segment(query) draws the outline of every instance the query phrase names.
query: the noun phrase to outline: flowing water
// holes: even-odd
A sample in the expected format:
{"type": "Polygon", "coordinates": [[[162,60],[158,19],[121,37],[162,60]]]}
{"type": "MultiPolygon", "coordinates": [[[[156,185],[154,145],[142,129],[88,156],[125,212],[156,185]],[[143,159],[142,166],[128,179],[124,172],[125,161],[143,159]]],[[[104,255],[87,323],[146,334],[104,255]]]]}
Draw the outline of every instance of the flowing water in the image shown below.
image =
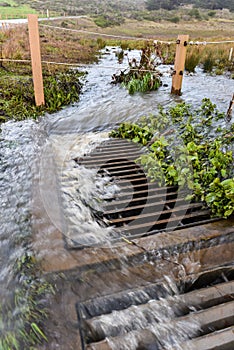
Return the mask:
{"type": "MultiPolygon", "coordinates": [[[[115,53],[116,48],[108,48],[104,53],[98,64],[87,67],[87,75],[84,90],[79,102],[53,115],[47,115],[37,122],[31,120],[20,122],[9,122],[3,125],[0,137],[0,215],[1,219],[0,234],[0,297],[3,304],[7,303],[13,291],[10,287],[14,278],[13,274],[15,262],[27,248],[33,232],[35,237],[33,247],[39,257],[46,260],[48,271],[54,271],[53,260],[57,267],[57,271],[66,262],[67,256],[60,235],[54,232],[64,232],[66,244],[71,246],[75,241],[85,246],[88,242],[97,243],[105,241],[114,234],[110,229],[102,227],[91,215],[91,207],[100,210],[100,204],[98,199],[102,195],[107,197],[118,191],[118,187],[109,183],[108,178],[97,178],[96,171],[88,170],[75,164],[73,158],[89,152],[104,140],[108,138],[108,132],[112,126],[125,120],[133,121],[141,116],[156,112],[158,104],[167,106],[183,100],[198,106],[204,97],[210,98],[221,111],[226,111],[233,92],[233,80],[226,76],[213,77],[202,73],[200,69],[193,75],[185,75],[183,83],[183,95],[179,97],[170,95],[171,84],[170,67],[161,67],[164,73],[162,78],[163,86],[156,92],[141,94],[129,95],[123,87],[111,84],[111,76],[119,69],[127,66],[127,56],[119,66],[115,53]]],[[[134,57],[140,53],[132,51],[127,54],[134,57]]]]}

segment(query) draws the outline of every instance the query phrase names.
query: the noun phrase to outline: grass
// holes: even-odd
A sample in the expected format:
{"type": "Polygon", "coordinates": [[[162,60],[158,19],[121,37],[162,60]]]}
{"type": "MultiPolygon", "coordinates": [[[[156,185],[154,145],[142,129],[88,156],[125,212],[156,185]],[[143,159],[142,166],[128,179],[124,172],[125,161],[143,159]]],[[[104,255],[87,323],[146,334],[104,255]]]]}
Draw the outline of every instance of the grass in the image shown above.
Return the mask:
{"type": "Polygon", "coordinates": [[[15,2],[11,0],[5,0],[2,2],[9,4],[9,6],[4,6],[0,5],[0,11],[1,15],[0,19],[23,18],[24,18],[29,14],[37,13],[37,11],[33,9],[28,5],[19,5],[15,2]]]}
{"type": "Polygon", "coordinates": [[[40,269],[40,266],[32,252],[31,252],[28,246],[25,252],[15,263],[15,275],[16,285],[12,286],[13,291],[13,296],[10,304],[5,305],[0,303],[0,350],[36,349],[35,346],[43,342],[48,341],[43,329],[45,321],[47,317],[47,311],[45,307],[45,297],[54,292],[52,285],[44,279],[42,277],[40,269]]]}
{"type": "MultiPolygon", "coordinates": [[[[30,118],[36,118],[46,112],[52,113],[60,109],[64,106],[79,100],[79,96],[82,85],[80,79],[83,74],[73,70],[69,70],[63,66],[43,65],[44,88],[46,103],[43,107],[35,107],[32,77],[31,66],[27,64],[20,64],[3,62],[0,68],[0,75],[2,79],[0,81],[0,123],[10,119],[19,120],[30,118]]],[[[77,64],[93,62],[97,60],[97,51],[100,47],[100,41],[94,40],[88,40],[82,44],[69,32],[63,35],[62,31],[55,32],[43,27],[40,32],[41,36],[41,49],[43,60],[48,61],[54,61],[77,64]]],[[[30,59],[28,34],[26,26],[19,26],[0,32],[0,45],[2,58],[13,59],[22,59],[26,60],[30,59]]]]}
{"type": "Polygon", "coordinates": [[[14,76],[12,72],[8,74],[1,73],[1,78],[0,87],[1,91],[0,100],[0,122],[12,119],[19,121],[24,119],[31,118],[35,119],[39,116],[44,114],[45,112],[52,113],[62,108],[62,106],[70,104],[79,100],[79,95],[83,84],[80,82],[80,78],[83,74],[76,71],[53,72],[53,74],[44,69],[44,83],[45,105],[38,107],[35,106],[33,87],[31,76],[25,75],[20,75],[14,76]]]}

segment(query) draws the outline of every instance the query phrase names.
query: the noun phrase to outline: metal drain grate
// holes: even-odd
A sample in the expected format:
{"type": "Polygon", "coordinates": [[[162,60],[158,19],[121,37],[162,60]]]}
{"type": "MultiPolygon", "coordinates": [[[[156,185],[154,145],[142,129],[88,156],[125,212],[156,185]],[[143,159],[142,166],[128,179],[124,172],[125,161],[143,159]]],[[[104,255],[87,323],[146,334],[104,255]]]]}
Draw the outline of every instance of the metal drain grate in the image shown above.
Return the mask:
{"type": "Polygon", "coordinates": [[[170,294],[168,288],[161,282],[150,284],[144,287],[126,291],[90,300],[77,304],[77,309],[83,350],[101,350],[120,349],[123,344],[128,344],[129,340],[134,338],[135,345],[131,348],[144,350],[149,349],[158,349],[177,348],[180,342],[183,349],[215,350],[230,350],[234,348],[234,270],[232,266],[208,271],[197,276],[195,280],[182,281],[178,287],[182,290],[181,294],[175,295],[172,289],[170,294]],[[190,331],[184,339],[177,339],[178,331],[182,327],[183,332],[190,331]]]}
{"type": "Polygon", "coordinates": [[[105,202],[105,209],[102,214],[102,218],[119,231],[121,235],[130,236],[131,238],[153,234],[162,231],[179,229],[202,224],[216,220],[218,220],[210,217],[210,211],[206,208],[204,208],[202,203],[189,203],[185,199],[187,193],[184,191],[178,191],[178,187],[158,187],[155,182],[150,182],[141,166],[135,163],[136,159],[147,150],[132,142],[121,139],[111,139],[104,142],[92,152],[78,159],[76,159],[77,163],[89,168],[97,168],[99,176],[108,174],[119,187],[121,192],[115,197],[105,202]]]}

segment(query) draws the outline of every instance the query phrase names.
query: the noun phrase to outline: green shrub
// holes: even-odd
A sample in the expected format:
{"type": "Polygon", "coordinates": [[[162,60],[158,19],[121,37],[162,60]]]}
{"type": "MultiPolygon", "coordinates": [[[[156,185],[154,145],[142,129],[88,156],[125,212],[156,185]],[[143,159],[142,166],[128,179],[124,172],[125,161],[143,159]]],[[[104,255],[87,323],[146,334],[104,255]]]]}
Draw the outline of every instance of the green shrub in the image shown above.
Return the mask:
{"type": "Polygon", "coordinates": [[[168,19],[168,21],[169,21],[173,23],[179,23],[180,22],[180,18],[178,16],[174,16],[174,17],[168,19]]]}
{"type": "Polygon", "coordinates": [[[210,17],[215,17],[216,13],[215,11],[210,11],[206,14],[210,17]]]}

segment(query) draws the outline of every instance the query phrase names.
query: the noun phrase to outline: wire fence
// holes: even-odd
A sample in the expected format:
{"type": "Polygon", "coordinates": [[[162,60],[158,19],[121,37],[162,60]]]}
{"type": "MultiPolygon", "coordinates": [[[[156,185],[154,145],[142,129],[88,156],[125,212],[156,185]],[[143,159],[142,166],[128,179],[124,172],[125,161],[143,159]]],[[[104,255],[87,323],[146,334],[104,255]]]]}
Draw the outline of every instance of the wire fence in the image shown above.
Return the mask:
{"type": "MultiPolygon", "coordinates": [[[[38,43],[39,41],[39,36],[38,27],[43,28],[54,30],[58,31],[58,30],[67,32],[83,34],[101,37],[114,38],[114,39],[138,41],[146,41],[150,42],[154,44],[156,48],[159,44],[168,46],[173,45],[177,45],[176,47],[175,64],[175,68],[173,72],[172,77],[175,85],[177,84],[176,81],[175,76],[177,76],[178,85],[180,85],[180,88],[174,90],[179,92],[181,88],[182,82],[182,77],[184,69],[185,60],[186,56],[186,51],[184,51],[184,47],[191,45],[199,46],[200,45],[204,46],[209,45],[218,45],[229,44],[234,43],[234,40],[206,41],[189,41],[189,35],[179,35],[176,41],[168,41],[143,37],[130,36],[111,34],[102,33],[102,32],[68,28],[62,26],[50,25],[39,23],[37,18],[36,20],[37,24],[36,25],[38,34],[38,43]],[[179,48],[180,52],[177,59],[177,52],[179,48]]],[[[88,65],[74,62],[62,62],[41,60],[40,57],[40,63],[46,65],[51,65],[72,67],[77,68],[81,67],[87,68],[88,65]]],[[[104,66],[100,64],[95,65],[99,69],[113,69],[117,70],[125,71],[129,69],[139,71],[139,67],[132,65],[130,61],[128,61],[128,65],[125,67],[108,66],[104,66]]],[[[33,64],[33,60],[32,56],[31,59],[20,59],[0,58],[1,65],[3,62],[22,63],[33,64]]],[[[140,67],[141,72],[148,72],[152,73],[156,72],[157,64],[152,64],[152,66],[146,67],[140,67]]],[[[231,49],[229,59],[232,54],[233,47],[231,49]]],[[[28,23],[30,16],[38,17],[35,15],[29,15],[28,23]]],[[[157,49],[155,52],[156,56],[158,55],[157,49]]],[[[30,41],[30,48],[32,44],[30,41]]],[[[32,55],[32,47],[31,49],[31,55],[32,55]]]]}
{"type": "MultiPolygon", "coordinates": [[[[81,33],[89,35],[96,36],[112,38],[126,40],[146,41],[150,41],[157,45],[157,44],[176,45],[178,41],[168,41],[157,39],[152,39],[141,37],[129,36],[110,34],[79,29],[66,28],[59,26],[48,25],[39,23],[39,27],[47,28],[55,30],[68,31],[74,33],[81,33]]],[[[227,44],[234,43],[234,40],[222,40],[218,41],[189,41],[186,45],[197,46],[201,45],[203,46],[210,45],[227,44]]],[[[49,61],[41,60],[42,64],[62,66],[73,67],[87,67],[87,64],[75,63],[60,62],[54,61],[49,61]]],[[[31,60],[21,59],[14,59],[0,58],[0,62],[28,63],[31,63],[31,60]]],[[[107,66],[97,65],[97,68],[102,69],[100,68],[111,69],[115,69],[119,70],[121,67],[107,66]]],[[[154,70],[143,70],[149,72],[154,72],[154,70]]],[[[133,70],[135,68],[130,68],[133,70]]]]}
{"type": "MultiPolygon", "coordinates": [[[[40,27],[44,27],[66,31],[81,33],[98,36],[109,37],[121,39],[126,40],[138,40],[142,41],[143,40],[148,41],[146,40],[152,41],[152,39],[142,37],[128,36],[119,35],[111,34],[107,34],[98,32],[83,30],[79,29],[65,28],[64,27],[48,25],[44,24],[40,24],[40,27]]],[[[221,44],[234,43],[234,40],[225,40],[223,41],[190,41],[189,40],[188,45],[200,45],[217,44],[221,44]]],[[[177,44],[177,41],[164,41],[159,39],[155,39],[153,40],[155,44],[159,43],[160,44],[165,44],[169,45],[173,44],[177,44]]]]}

